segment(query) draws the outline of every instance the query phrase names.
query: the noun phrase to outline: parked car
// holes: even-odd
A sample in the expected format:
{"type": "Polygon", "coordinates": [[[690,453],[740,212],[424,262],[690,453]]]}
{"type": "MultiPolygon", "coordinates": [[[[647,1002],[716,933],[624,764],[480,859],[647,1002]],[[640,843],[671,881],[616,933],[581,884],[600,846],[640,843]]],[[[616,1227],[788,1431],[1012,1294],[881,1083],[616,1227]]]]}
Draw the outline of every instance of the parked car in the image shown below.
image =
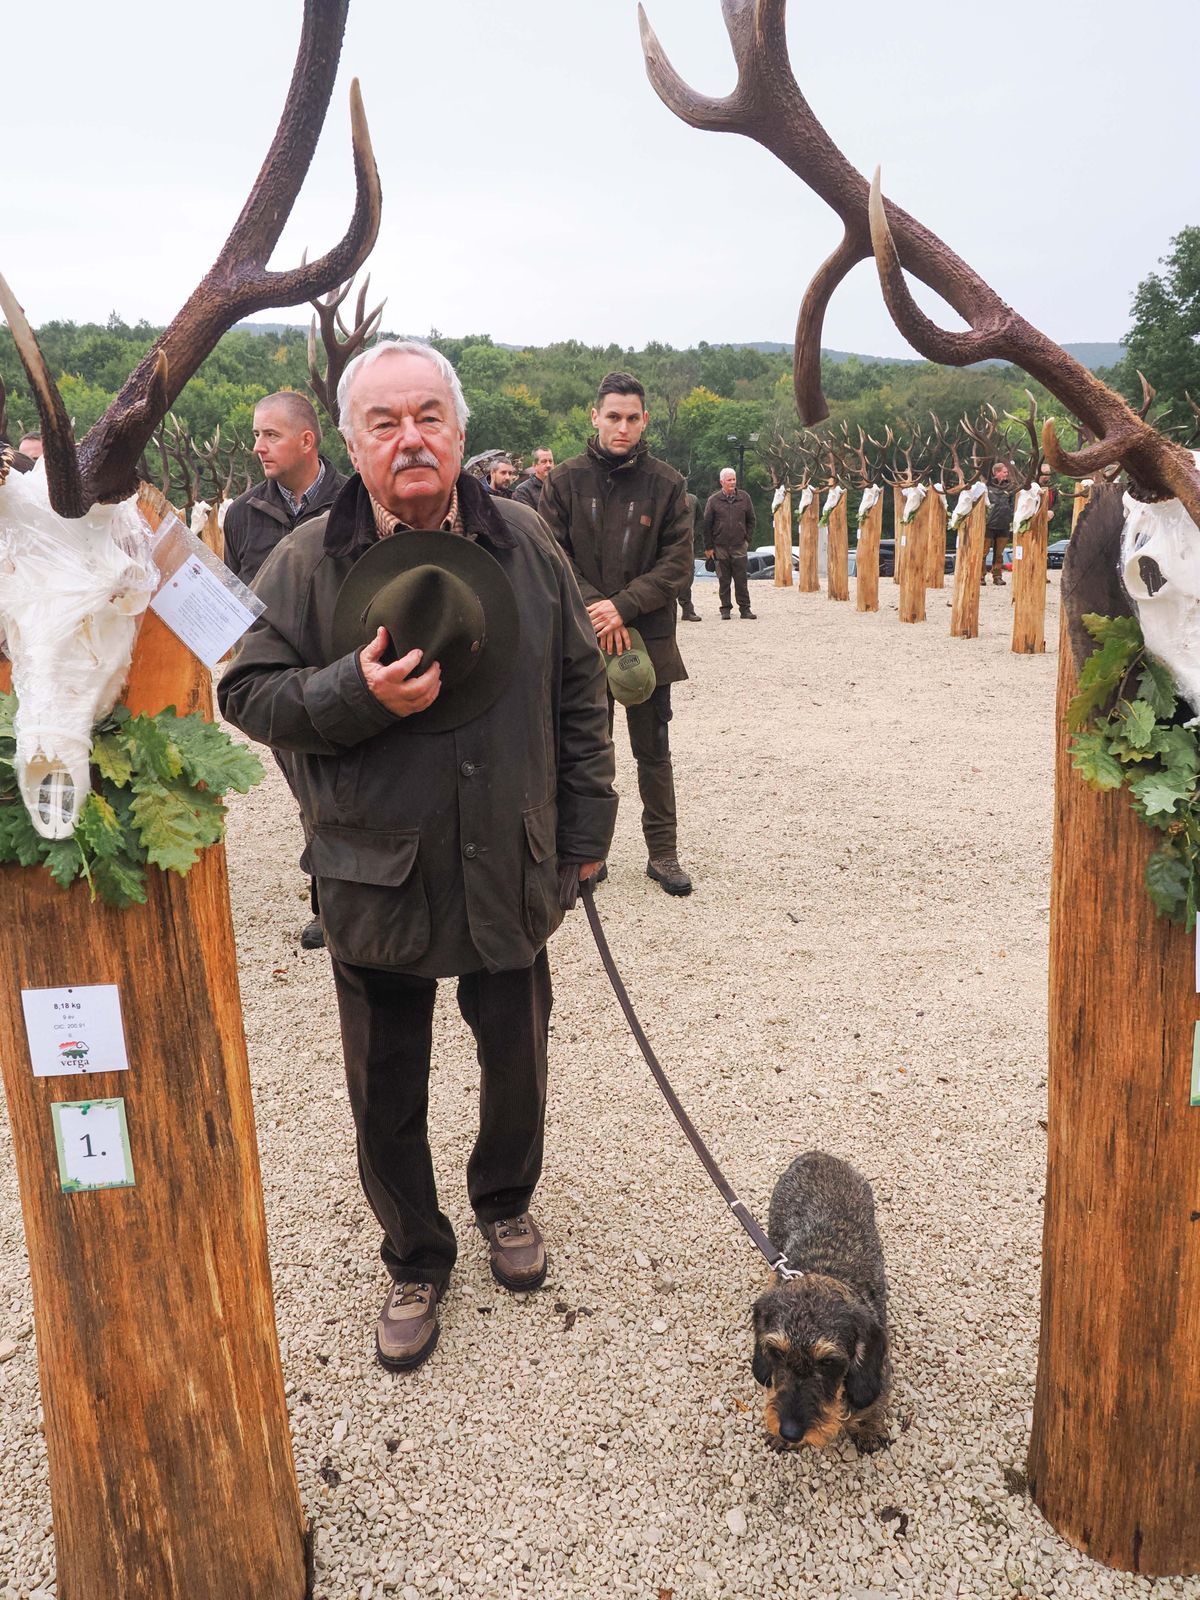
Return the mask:
{"type": "Polygon", "coordinates": [[[1064,538],[1051,543],[1048,547],[1047,553],[1048,567],[1052,569],[1062,569],[1069,542],[1069,538],[1064,538]]]}
{"type": "MultiPolygon", "coordinates": [[[[757,547],[748,554],[769,557],[774,563],[775,555],[775,545],[771,544],[757,547]]],[[[799,546],[793,545],[791,549],[793,573],[799,570],[799,546]]]]}

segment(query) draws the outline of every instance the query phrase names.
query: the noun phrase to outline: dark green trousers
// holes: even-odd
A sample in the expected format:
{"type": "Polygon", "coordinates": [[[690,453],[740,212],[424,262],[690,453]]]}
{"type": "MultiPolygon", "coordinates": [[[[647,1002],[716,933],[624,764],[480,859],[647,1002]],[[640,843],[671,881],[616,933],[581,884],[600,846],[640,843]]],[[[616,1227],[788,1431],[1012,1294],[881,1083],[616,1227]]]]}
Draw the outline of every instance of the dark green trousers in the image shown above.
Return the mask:
{"type": "MultiPolygon", "coordinates": [[[[642,803],[642,828],[649,856],[655,858],[677,854],[677,828],[676,807],[668,729],[672,714],[669,683],[657,687],[647,702],[625,708],[631,748],[636,763],[639,793],[642,803]]],[[[609,695],[609,730],[613,727],[615,704],[609,695]]]]}

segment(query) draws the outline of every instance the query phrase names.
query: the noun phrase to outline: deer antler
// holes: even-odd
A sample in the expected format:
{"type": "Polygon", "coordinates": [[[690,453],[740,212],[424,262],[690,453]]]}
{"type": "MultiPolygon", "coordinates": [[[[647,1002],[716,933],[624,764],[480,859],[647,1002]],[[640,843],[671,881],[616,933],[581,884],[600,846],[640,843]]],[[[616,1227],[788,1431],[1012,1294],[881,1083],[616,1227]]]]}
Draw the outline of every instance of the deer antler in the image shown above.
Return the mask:
{"type": "Polygon", "coordinates": [[[340,314],[340,308],[353,286],[353,277],[324,297],[311,302],[316,313],[310,325],[308,341],[308,361],[310,386],[335,428],[340,424],[337,391],[341,376],[349,362],[378,330],[386,300],[381,301],[369,314],[365,314],[365,306],[370,280],[369,272],[364,279],[357,297],[353,328],[348,330],[340,314]],[[316,337],[319,320],[322,341],[326,354],[326,371],[323,378],[318,365],[316,337]]]}
{"type": "Polygon", "coordinates": [[[1022,464],[1016,451],[1011,452],[1010,461],[1016,476],[1022,480],[1022,488],[1031,484],[1037,479],[1042,459],[1042,441],[1038,427],[1038,408],[1036,399],[1030,391],[1025,390],[1031,408],[1027,416],[1018,416],[1013,413],[1004,413],[1007,420],[1025,429],[1030,439],[1030,455],[1027,466],[1022,464]]]}
{"type": "Polygon", "coordinates": [[[0,302],[32,386],[41,419],[50,501],[62,517],[80,517],[92,503],[126,497],[136,486],[137,463],[156,426],[201,362],[234,321],[264,307],[296,305],[353,275],[371,249],[378,230],[381,201],[379,182],[357,80],[351,84],[350,101],[357,204],[342,241],[317,261],[286,271],[268,271],[266,264],[279,239],[308,170],[327,109],[338,64],[348,0],[305,0],[300,44],[287,97],[274,140],[241,213],[216,262],[76,450],[69,419],[29,324],[9,289],[0,278],[0,302]]]}
{"type": "Polygon", "coordinates": [[[790,69],[785,28],[786,0],[722,0],[722,9],[738,69],[736,89],[724,99],[704,97],[689,88],[670,65],[640,6],[638,15],[649,81],[666,105],[690,125],[703,129],[740,132],[766,146],[830,205],[843,221],[845,236],[811,281],[800,311],[795,346],[795,388],[801,419],[812,424],[829,414],[820,383],[820,337],[825,309],[835,288],[854,265],[874,254],[889,312],[909,342],[927,358],[955,366],[993,357],[1015,362],[1037,378],[1097,435],[1097,445],[1075,457],[1061,450],[1051,422],[1044,429],[1045,452],[1056,469],[1079,475],[1119,459],[1144,488],[1177,495],[1200,523],[1200,476],[1190,455],[1138,418],[1121,398],[1014,311],[945,243],[881,194],[878,173],[871,188],[833,143],[805,100],[790,69]],[[909,292],[902,269],[907,269],[947,301],[969,323],[969,331],[957,334],[941,329],[919,309],[909,292]]]}

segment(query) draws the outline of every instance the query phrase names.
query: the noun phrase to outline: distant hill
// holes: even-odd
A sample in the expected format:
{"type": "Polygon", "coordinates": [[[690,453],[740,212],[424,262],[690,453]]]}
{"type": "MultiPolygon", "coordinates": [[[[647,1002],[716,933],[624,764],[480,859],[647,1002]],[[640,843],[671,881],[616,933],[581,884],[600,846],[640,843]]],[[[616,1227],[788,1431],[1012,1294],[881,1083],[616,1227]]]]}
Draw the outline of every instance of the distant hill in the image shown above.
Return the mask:
{"type": "MultiPolygon", "coordinates": [[[[1063,345],[1064,349],[1090,370],[1116,365],[1125,356],[1125,346],[1115,342],[1080,342],[1063,345]]],[[[865,364],[919,364],[920,357],[886,357],[828,349],[823,349],[822,354],[835,364],[855,359],[865,364]]],[[[258,322],[247,321],[236,324],[236,330],[275,335],[292,332],[307,335],[308,323],[258,322]]],[[[766,354],[784,353],[792,349],[791,342],[767,341],[752,341],[732,344],[731,348],[750,348],[766,354]]],[[[520,344],[501,344],[497,348],[519,350],[527,347],[520,344]]],[[[999,365],[1004,363],[989,362],[978,365],[999,365]]]]}

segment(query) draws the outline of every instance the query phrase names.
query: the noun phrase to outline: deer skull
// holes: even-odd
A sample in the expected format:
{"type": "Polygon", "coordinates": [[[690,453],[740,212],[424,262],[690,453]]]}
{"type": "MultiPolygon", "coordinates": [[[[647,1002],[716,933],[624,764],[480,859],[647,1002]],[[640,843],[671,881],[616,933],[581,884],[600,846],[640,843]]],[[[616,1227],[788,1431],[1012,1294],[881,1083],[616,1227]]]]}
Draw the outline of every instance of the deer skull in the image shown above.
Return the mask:
{"type": "Polygon", "coordinates": [[[135,500],[92,507],[82,519],[61,519],[50,506],[45,472],[40,462],[31,474],[10,476],[0,487],[0,647],[13,663],[13,687],[17,698],[15,767],[20,792],[37,832],[51,840],[71,837],[89,788],[92,727],[114,707],[127,675],[140,616],[147,606],[157,578],[150,554],[151,533],[138,514],[135,500]]]}
{"type": "Polygon", "coordinates": [[[837,508],[845,494],[844,487],[835,484],[829,488],[822,506],[821,513],[821,520],[827,522],[833,510],[837,508]]]}
{"type": "Polygon", "coordinates": [[[903,513],[902,522],[904,526],[911,523],[923,503],[928,491],[928,485],[919,484],[903,488],[903,513]]]}
{"type": "Polygon", "coordinates": [[[859,526],[863,523],[870,512],[882,497],[883,491],[882,486],[873,484],[867,486],[863,492],[858,509],[857,519],[859,526]]]}
{"type": "Polygon", "coordinates": [[[1013,517],[1013,531],[1016,536],[1025,533],[1040,509],[1043,496],[1042,487],[1035,482],[1020,491],[1016,498],[1013,517]]]}
{"type": "Polygon", "coordinates": [[[1177,690],[1200,715],[1200,549],[1195,522],[1178,499],[1148,503],[1124,496],[1126,514],[1121,543],[1121,573],[1134,606],[1147,648],[1171,672],[1177,690]]]}
{"type": "Polygon", "coordinates": [[[959,492],[954,509],[949,521],[949,529],[954,532],[963,520],[968,516],[980,499],[986,496],[986,485],[983,480],[978,480],[959,492]]]}
{"type": "Polygon", "coordinates": [[[801,492],[798,503],[798,515],[803,516],[813,502],[815,495],[815,489],[810,485],[805,485],[801,492]]]}

